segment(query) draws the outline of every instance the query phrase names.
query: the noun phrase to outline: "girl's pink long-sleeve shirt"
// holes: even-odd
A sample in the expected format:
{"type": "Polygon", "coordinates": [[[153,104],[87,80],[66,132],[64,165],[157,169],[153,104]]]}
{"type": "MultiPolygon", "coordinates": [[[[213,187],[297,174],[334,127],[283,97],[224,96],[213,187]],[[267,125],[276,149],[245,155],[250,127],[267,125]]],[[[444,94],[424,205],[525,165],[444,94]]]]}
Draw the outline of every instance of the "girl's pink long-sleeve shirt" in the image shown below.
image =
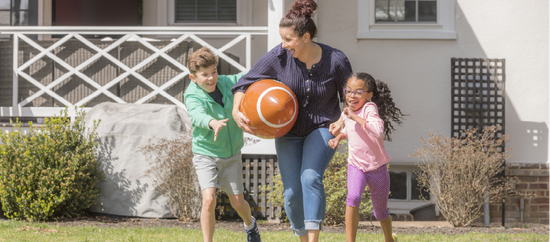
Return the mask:
{"type": "Polygon", "coordinates": [[[345,123],[345,127],[342,132],[348,140],[348,163],[354,166],[364,172],[375,170],[381,166],[389,162],[391,158],[385,150],[383,139],[384,124],[383,120],[379,117],[377,105],[372,102],[368,102],[360,109],[353,113],[366,120],[365,124],[361,127],[359,124],[342,113],[342,119],[345,123]]]}

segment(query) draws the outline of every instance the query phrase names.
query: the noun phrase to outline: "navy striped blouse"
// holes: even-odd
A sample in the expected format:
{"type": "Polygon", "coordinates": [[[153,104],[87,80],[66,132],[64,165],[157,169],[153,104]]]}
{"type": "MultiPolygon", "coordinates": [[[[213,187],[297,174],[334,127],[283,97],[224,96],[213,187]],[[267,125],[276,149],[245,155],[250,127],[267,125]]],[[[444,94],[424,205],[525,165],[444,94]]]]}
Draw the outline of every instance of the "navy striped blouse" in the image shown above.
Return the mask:
{"type": "Polygon", "coordinates": [[[279,45],[274,48],[258,60],[247,74],[242,77],[232,89],[233,93],[238,92],[245,92],[248,87],[256,81],[264,79],[274,79],[280,81],[289,87],[295,94],[300,105],[297,120],[289,134],[300,136],[305,136],[317,128],[328,128],[331,123],[337,121],[341,112],[338,97],[340,93],[342,103],[345,99],[342,95],[343,88],[346,86],[347,79],[352,73],[351,65],[348,59],[342,51],[320,43],[316,43],[322,47],[322,56],[320,62],[312,66],[311,70],[307,69],[305,64],[292,56],[288,50],[284,49],[279,45]]]}

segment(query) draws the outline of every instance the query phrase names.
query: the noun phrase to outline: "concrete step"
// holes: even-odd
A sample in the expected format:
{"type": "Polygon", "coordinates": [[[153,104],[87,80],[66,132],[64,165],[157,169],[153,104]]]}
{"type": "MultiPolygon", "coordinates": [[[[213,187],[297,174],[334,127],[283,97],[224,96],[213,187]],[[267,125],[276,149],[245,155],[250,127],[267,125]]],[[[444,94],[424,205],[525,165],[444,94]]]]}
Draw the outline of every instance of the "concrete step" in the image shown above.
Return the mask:
{"type": "MultiPolygon", "coordinates": [[[[425,228],[426,227],[453,227],[451,224],[446,221],[393,221],[392,223],[392,227],[400,228],[415,227],[425,228]]],[[[370,226],[374,225],[375,226],[380,227],[380,222],[378,221],[372,221],[372,223],[369,221],[360,221],[359,224],[362,225],[366,226],[370,226]]]]}

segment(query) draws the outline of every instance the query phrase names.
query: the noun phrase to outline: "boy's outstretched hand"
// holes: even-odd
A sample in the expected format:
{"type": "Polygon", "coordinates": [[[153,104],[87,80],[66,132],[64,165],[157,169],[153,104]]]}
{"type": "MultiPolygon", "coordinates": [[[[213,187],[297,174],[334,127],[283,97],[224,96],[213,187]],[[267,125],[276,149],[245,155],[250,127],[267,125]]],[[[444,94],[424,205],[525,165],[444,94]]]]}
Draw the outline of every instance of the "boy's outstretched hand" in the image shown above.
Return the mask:
{"type": "Polygon", "coordinates": [[[215,135],[214,140],[215,142],[217,140],[217,136],[218,132],[221,128],[222,127],[227,125],[226,122],[230,119],[217,120],[213,119],[209,122],[209,126],[215,131],[215,135]]]}

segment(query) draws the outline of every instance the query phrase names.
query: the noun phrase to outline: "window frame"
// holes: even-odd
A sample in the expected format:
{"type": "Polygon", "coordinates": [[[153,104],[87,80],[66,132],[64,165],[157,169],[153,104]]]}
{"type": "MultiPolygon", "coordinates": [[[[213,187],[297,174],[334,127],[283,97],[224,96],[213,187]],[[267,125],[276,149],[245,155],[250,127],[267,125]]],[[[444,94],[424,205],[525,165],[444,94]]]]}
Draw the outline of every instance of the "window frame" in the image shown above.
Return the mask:
{"type": "MultiPolygon", "coordinates": [[[[410,194],[411,196],[410,188],[411,184],[410,183],[410,173],[408,169],[404,169],[403,168],[399,169],[392,169],[387,172],[392,173],[400,173],[405,172],[406,174],[406,198],[404,199],[400,199],[388,197],[389,201],[410,201],[410,194]]],[[[391,186],[390,188],[390,197],[391,195],[391,186]]],[[[391,174],[389,174],[390,176],[391,178],[391,174]]]]}
{"type": "Polygon", "coordinates": [[[423,200],[411,199],[412,193],[412,182],[411,180],[412,176],[412,172],[420,170],[418,166],[410,165],[404,166],[390,165],[389,172],[406,172],[407,174],[406,184],[407,188],[407,199],[396,199],[388,198],[388,208],[392,214],[408,214],[410,210],[423,205],[427,204],[429,203],[423,200]]]}
{"type": "Polygon", "coordinates": [[[407,192],[406,199],[403,199],[389,198],[390,201],[404,201],[408,202],[413,201],[424,201],[420,199],[412,199],[412,178],[413,172],[421,170],[417,168],[399,168],[397,169],[392,169],[388,171],[397,173],[402,172],[406,172],[406,186],[407,192]]]}
{"type": "Polygon", "coordinates": [[[179,26],[252,26],[252,0],[236,0],[236,23],[212,22],[176,22],[176,0],[168,0],[168,17],[168,25],[179,26]]]}
{"type": "Polygon", "coordinates": [[[418,22],[412,23],[402,22],[392,23],[390,22],[376,23],[375,18],[375,0],[358,0],[358,25],[357,38],[360,39],[456,39],[457,35],[455,28],[455,0],[436,0],[437,8],[437,19],[436,23],[428,23],[418,22]]]}

